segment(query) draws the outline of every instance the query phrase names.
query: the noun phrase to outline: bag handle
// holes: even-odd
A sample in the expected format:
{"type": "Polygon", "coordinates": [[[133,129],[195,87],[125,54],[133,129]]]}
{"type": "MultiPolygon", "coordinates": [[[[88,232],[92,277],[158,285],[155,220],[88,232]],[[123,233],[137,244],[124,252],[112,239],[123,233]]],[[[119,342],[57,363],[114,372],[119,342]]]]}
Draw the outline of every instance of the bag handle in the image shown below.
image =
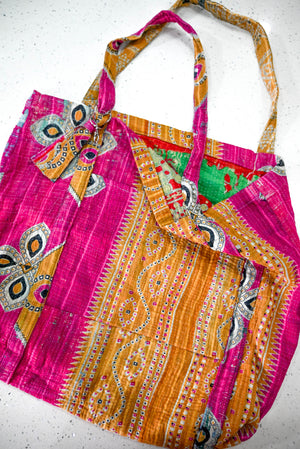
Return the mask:
{"type": "Polygon", "coordinates": [[[271,114],[260,140],[257,152],[274,153],[274,149],[276,133],[277,119],[277,106],[279,90],[274,69],[272,53],[267,35],[262,25],[252,19],[232,12],[223,6],[211,0],[177,0],[175,4],[171,7],[171,11],[183,6],[187,6],[191,4],[199,6],[203,8],[212,14],[217,18],[249,32],[252,37],[259,66],[261,75],[266,88],[271,98],[272,103],[271,108],[271,114]]]}
{"type": "Polygon", "coordinates": [[[114,106],[115,102],[115,83],[117,76],[128,64],[145,46],[145,37],[149,32],[154,33],[161,29],[164,24],[171,22],[176,23],[193,38],[195,63],[194,64],[194,116],[193,121],[194,147],[186,168],[184,172],[184,176],[198,185],[200,167],[205,148],[207,128],[207,80],[205,60],[202,45],[194,29],[176,14],[169,10],[160,12],[139,31],[131,36],[111,41],[108,45],[105,53],[104,66],[100,76],[98,103],[98,112],[103,115],[110,113],[114,106]]]}
{"type": "MultiPolygon", "coordinates": [[[[191,4],[202,7],[211,13],[217,18],[229,23],[249,32],[252,36],[256,54],[262,78],[265,85],[272,100],[271,113],[270,117],[266,125],[258,146],[257,152],[270,153],[274,153],[277,119],[277,106],[279,90],[274,69],[272,54],[269,41],[266,33],[262,26],[256,21],[252,19],[232,12],[223,6],[215,2],[208,0],[177,0],[175,4],[170,9],[174,11],[182,6],[188,6],[191,4]]],[[[155,29],[147,31],[139,41],[134,50],[137,54],[144,48],[159,34],[163,27],[163,25],[155,29]]],[[[85,103],[92,102],[98,97],[99,81],[99,76],[98,74],[84,98],[85,103]]],[[[124,61],[124,69],[130,61],[124,61]]]]}

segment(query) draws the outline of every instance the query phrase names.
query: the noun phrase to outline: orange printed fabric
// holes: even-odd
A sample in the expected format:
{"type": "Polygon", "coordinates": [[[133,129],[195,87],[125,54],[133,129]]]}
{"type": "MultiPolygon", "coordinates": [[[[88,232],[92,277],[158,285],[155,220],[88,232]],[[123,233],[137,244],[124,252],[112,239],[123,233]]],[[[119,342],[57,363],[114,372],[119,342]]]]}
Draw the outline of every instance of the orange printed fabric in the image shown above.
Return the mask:
{"type": "Polygon", "coordinates": [[[34,92],[27,102],[21,119],[10,137],[0,167],[0,379],[100,427],[141,442],[174,449],[221,449],[243,442],[255,433],[261,419],[272,406],[296,347],[299,334],[300,248],[282,159],[274,154],[278,90],[267,35],[258,23],[234,14],[213,1],[177,1],[172,10],[159,13],[135,34],[109,42],[106,50],[103,69],[80,104],[34,92]],[[188,3],[198,4],[220,18],[249,31],[252,35],[263,79],[272,99],[272,111],[259,145],[258,153],[207,138],[207,77],[204,52],[195,30],[172,11],[188,3]],[[116,77],[141,50],[156,37],[168,21],[175,23],[191,36],[194,48],[194,114],[192,132],[186,132],[114,111],[116,77]]]}

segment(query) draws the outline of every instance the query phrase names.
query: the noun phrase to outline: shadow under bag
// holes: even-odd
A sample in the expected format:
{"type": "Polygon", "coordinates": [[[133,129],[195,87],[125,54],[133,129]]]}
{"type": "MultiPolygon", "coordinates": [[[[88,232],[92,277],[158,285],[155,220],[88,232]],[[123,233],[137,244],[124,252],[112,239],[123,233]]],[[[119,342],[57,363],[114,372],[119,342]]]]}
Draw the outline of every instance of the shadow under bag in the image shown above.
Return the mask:
{"type": "Polygon", "coordinates": [[[216,2],[177,1],[170,11],[162,11],[136,34],[110,42],[105,53],[104,66],[80,105],[35,91],[25,105],[22,117],[9,139],[0,165],[0,379],[106,429],[138,441],[169,448],[226,448],[250,438],[274,401],[296,347],[299,333],[299,275],[300,249],[283,161],[274,154],[278,91],[268,39],[262,26],[253,20],[231,13],[216,2]],[[207,138],[207,78],[203,48],[195,31],[173,11],[188,3],[199,4],[216,17],[251,32],[262,77],[272,100],[272,111],[256,152],[207,138]],[[192,37],[194,48],[194,107],[193,132],[187,132],[115,111],[115,79],[132,59],[156,37],[168,21],[176,23],[192,37]]]}

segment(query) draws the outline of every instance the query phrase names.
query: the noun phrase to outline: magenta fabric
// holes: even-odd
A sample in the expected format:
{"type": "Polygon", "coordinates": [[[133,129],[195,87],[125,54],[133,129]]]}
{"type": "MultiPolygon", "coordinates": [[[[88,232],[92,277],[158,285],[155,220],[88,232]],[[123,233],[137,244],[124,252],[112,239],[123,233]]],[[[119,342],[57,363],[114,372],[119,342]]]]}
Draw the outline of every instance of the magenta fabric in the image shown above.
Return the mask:
{"type": "MultiPolygon", "coordinates": [[[[90,337],[90,350],[96,339],[90,329],[95,322],[104,328],[108,323],[93,315],[99,292],[110,275],[112,292],[123,269],[112,276],[113,258],[118,256],[126,272],[127,254],[120,255],[117,243],[123,237],[122,246],[126,249],[125,228],[130,225],[130,236],[142,234],[140,222],[145,216],[154,223],[149,238],[162,231],[170,246],[176,240],[179,248],[187,248],[184,257],[188,258],[192,246],[207,259],[207,270],[203,269],[203,284],[218,274],[217,257],[227,277],[235,276],[234,294],[236,302],[231,307],[231,315],[218,329],[216,341],[223,328],[227,329],[226,340],[214,379],[209,388],[209,395],[195,425],[195,431],[178,445],[174,439],[167,447],[221,448],[246,440],[255,432],[260,418],[269,410],[279,389],[297,344],[300,326],[299,286],[300,246],[293,215],[283,161],[271,153],[257,153],[227,144],[220,144],[211,157],[247,168],[264,172],[263,176],[240,191],[205,211],[201,207],[197,185],[202,161],[208,153],[206,80],[205,63],[201,44],[194,30],[173,12],[162,11],[134,36],[109,43],[103,71],[99,79],[100,93],[98,98],[79,105],[34,91],[26,104],[20,121],[12,133],[1,162],[0,217],[0,379],[52,404],[68,408],[76,393],[68,383],[73,369],[83,352],[83,341],[90,337]],[[149,28],[169,22],[177,23],[193,37],[195,52],[202,64],[194,79],[194,103],[193,146],[188,164],[180,180],[177,172],[169,183],[162,176],[160,162],[143,140],[145,120],[126,117],[113,111],[115,96],[116,56],[121,43],[139,44],[149,28]],[[254,400],[258,402],[255,426],[242,417],[231,435],[226,434],[225,424],[232,403],[236,385],[243,386],[243,363],[247,361],[248,345],[254,361],[268,360],[256,377],[256,391],[249,403],[254,411],[254,400]],[[51,174],[54,167],[49,156],[55,153],[60,162],[67,161],[57,178],[51,174]],[[170,195],[179,193],[181,201],[176,206],[182,217],[177,220],[169,205],[170,195]],[[142,198],[136,218],[131,218],[138,197],[142,198]],[[80,142],[80,133],[90,132],[87,143],[80,142]],[[266,320],[270,323],[268,332],[263,328],[266,320]]],[[[143,273],[151,269],[144,266],[145,256],[130,273],[134,280],[138,269],[143,273]]],[[[174,345],[175,349],[200,357],[200,352],[174,345]]],[[[142,436],[126,435],[144,442],[151,442],[144,428],[142,436]]],[[[208,347],[209,354],[201,353],[211,361],[217,352],[208,347]]],[[[133,262],[139,250],[138,245],[131,255],[133,262]]],[[[222,299],[227,294],[219,280],[222,299]]],[[[185,354],[178,362],[180,371],[184,363],[185,354]]],[[[121,421],[120,428],[109,429],[124,434],[121,421]]],[[[172,166],[163,173],[169,177],[172,166]]],[[[193,292],[191,303],[199,298],[193,292]]],[[[252,379],[250,371],[244,385],[252,379]]],[[[151,252],[145,243],[144,254],[151,252]]],[[[86,367],[86,360],[81,360],[81,368],[86,367]]],[[[195,289],[186,282],[187,291],[195,289]]],[[[153,444],[158,440],[154,429],[153,444]]],[[[166,135],[172,131],[162,126],[166,135]]],[[[142,290],[136,281],[136,292],[142,290]]],[[[165,260],[170,256],[165,249],[165,260]]]]}

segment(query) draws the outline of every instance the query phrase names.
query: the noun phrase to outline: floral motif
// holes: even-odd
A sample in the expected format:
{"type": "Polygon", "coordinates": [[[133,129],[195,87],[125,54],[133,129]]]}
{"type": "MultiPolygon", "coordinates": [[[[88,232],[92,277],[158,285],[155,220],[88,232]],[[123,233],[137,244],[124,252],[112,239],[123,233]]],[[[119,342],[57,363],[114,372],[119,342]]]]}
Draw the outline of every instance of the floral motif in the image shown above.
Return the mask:
{"type": "MultiPolygon", "coordinates": [[[[8,275],[4,281],[0,285],[0,303],[5,311],[9,311],[14,310],[23,306],[28,295],[31,287],[36,282],[36,275],[39,264],[43,257],[43,253],[47,243],[50,234],[50,230],[45,223],[41,223],[30,228],[22,234],[20,241],[20,254],[16,249],[9,245],[4,245],[0,247],[0,276],[8,275]]],[[[48,293],[49,287],[44,289],[41,283],[38,293],[43,300],[48,293]]]]}
{"type": "Polygon", "coordinates": [[[56,114],[51,114],[43,117],[31,125],[31,131],[36,140],[43,146],[48,146],[62,136],[72,132],[75,127],[82,125],[88,120],[91,114],[91,109],[87,106],[83,104],[78,104],[66,101],[64,103],[64,109],[61,117],[56,114]]]}

